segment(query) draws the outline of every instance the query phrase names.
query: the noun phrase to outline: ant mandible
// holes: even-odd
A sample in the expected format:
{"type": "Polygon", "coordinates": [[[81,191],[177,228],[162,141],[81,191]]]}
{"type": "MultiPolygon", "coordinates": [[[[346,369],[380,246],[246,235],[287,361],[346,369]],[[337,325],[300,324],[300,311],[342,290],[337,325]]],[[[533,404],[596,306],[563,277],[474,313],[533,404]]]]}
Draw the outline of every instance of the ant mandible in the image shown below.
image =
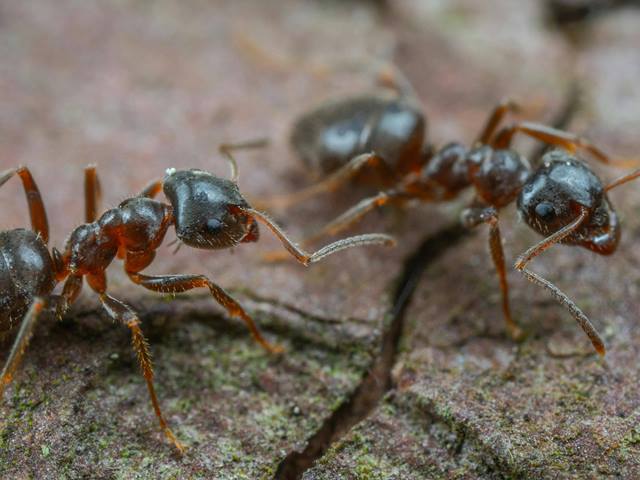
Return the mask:
{"type": "Polygon", "coordinates": [[[375,196],[364,199],[304,241],[310,243],[327,234],[335,234],[352,225],[370,211],[390,203],[403,204],[409,201],[436,202],[454,199],[469,186],[475,189],[475,199],[461,214],[463,224],[470,228],[486,222],[489,226],[489,248],[498,275],[502,296],[502,307],[507,329],[513,338],[520,338],[523,332],[512,318],[509,301],[505,262],[497,211],[517,200],[518,208],[531,228],[548,237],[519,258],[515,266],[529,280],[550,290],[554,297],[567,308],[589,337],[598,353],[605,354],[604,344],[584,313],[554,285],[525,268],[529,261],[555,243],[580,245],[600,254],[613,254],[619,242],[619,226],[617,216],[606,195],[609,190],[637,177],[640,173],[634,172],[604,187],[596,174],[573,155],[581,149],[603,163],[621,166],[637,165],[634,161],[615,160],[589,141],[574,134],[533,122],[519,122],[500,128],[507,114],[520,112],[520,106],[511,100],[504,100],[492,110],[473,146],[469,148],[458,142],[450,143],[439,149],[426,142],[426,118],[409,95],[365,95],[328,103],[301,117],[294,125],[291,141],[294,148],[309,166],[329,174],[325,179],[300,191],[267,199],[263,204],[283,207],[336,188],[357,176],[367,167],[376,172],[386,188],[375,196]],[[542,157],[540,168],[533,171],[525,158],[510,147],[517,132],[560,148],[542,157]]]}
{"type": "Polygon", "coordinates": [[[237,183],[237,166],[230,152],[235,148],[248,148],[256,145],[250,142],[245,144],[225,145],[219,149],[231,164],[232,180],[227,180],[201,170],[168,170],[163,180],[153,182],[139,195],[128,199],[97,217],[100,188],[94,166],[85,170],[86,223],[76,228],[70,235],[62,252],[53,248],[51,255],[47,249],[49,234],[44,204],[37,187],[28,169],[23,167],[0,173],[0,186],[16,174],[22,179],[29,206],[33,230],[17,229],[0,233],[0,284],[2,288],[2,302],[0,306],[0,330],[10,330],[17,319],[22,318],[22,323],[0,377],[0,396],[11,381],[29,341],[40,313],[47,307],[62,316],[78,296],[85,278],[110,317],[130,329],[134,348],[150,395],[153,408],[165,435],[181,453],[185,450],[170,429],[161,412],[153,384],[153,370],[148,344],[142,332],[138,315],[127,305],[108,294],[105,270],[116,257],[123,259],[125,272],[133,282],[152,291],[172,294],[203,287],[208,288],[212,296],[232,316],[241,318],[247,325],[255,340],[269,352],[279,353],[283,348],[271,344],[263,337],[250,315],[223,289],[203,275],[173,275],[151,276],[140,273],[152,263],[169,227],[174,226],[179,241],[191,247],[205,249],[221,249],[259,240],[258,222],[263,223],[275,234],[288,252],[304,265],[314,263],[333,253],[351,247],[377,244],[394,245],[393,238],[382,234],[369,234],[342,239],[312,253],[304,251],[291,241],[283,230],[264,214],[252,208],[241,195],[237,183]],[[168,205],[152,198],[162,190],[169,201],[168,205]],[[61,295],[52,295],[56,284],[65,281],[61,295]]]}

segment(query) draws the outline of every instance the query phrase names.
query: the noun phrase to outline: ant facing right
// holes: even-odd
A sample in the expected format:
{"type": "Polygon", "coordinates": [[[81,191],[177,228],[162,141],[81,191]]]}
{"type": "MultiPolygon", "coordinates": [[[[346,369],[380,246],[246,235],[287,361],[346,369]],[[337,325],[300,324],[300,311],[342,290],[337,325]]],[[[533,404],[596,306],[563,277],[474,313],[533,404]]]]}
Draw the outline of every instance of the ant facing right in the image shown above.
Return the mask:
{"type": "Polygon", "coordinates": [[[640,176],[640,169],[606,185],[576,154],[580,149],[606,164],[624,166],[638,165],[634,161],[614,160],[589,141],[574,134],[536,123],[520,122],[500,128],[507,114],[521,111],[519,105],[508,99],[494,108],[471,149],[456,141],[438,149],[426,141],[426,118],[410,95],[367,95],[340,100],[323,105],[300,118],[295,124],[291,140],[294,148],[311,168],[319,169],[327,175],[325,179],[300,191],[267,199],[263,204],[284,207],[336,188],[354,178],[361,177],[364,168],[372,169],[382,181],[384,190],[359,202],[305,241],[310,243],[327,234],[333,235],[352,225],[370,211],[387,204],[405,205],[408,201],[434,202],[452,200],[469,187],[475,189],[475,199],[461,214],[462,223],[469,228],[485,223],[489,225],[489,247],[501,286],[503,312],[507,328],[513,339],[521,338],[523,333],[512,317],[509,303],[507,278],[499,222],[498,210],[516,201],[519,212],[530,227],[546,237],[519,257],[515,266],[528,280],[549,290],[555,299],[568,310],[587,335],[600,356],[605,354],[604,342],[583,311],[554,284],[525,267],[534,258],[556,243],[581,246],[601,255],[613,254],[619,244],[620,232],[618,217],[607,196],[608,191],[640,176]],[[525,157],[511,148],[513,138],[518,132],[558,148],[544,154],[533,170],[525,157]]]}
{"type": "Polygon", "coordinates": [[[260,240],[258,223],[265,225],[277,238],[290,255],[305,266],[318,262],[329,255],[350,248],[371,245],[394,245],[394,240],[386,234],[369,234],[341,239],[311,253],[298,247],[281,228],[263,213],[251,207],[239,190],[236,163],[230,152],[235,148],[251,148],[257,144],[249,142],[244,144],[224,145],[219,149],[231,165],[231,179],[225,179],[198,169],[184,170],[168,169],[164,178],[153,182],[139,194],[98,215],[100,185],[94,166],[85,169],[85,223],[75,228],[69,236],[62,251],[48,249],[49,230],[45,206],[37,186],[28,168],[18,167],[0,173],[0,187],[15,175],[21,179],[29,208],[32,230],[16,229],[0,232],[0,335],[19,326],[18,332],[0,375],[0,401],[6,386],[12,381],[42,312],[51,310],[61,318],[80,295],[84,279],[98,297],[109,318],[130,329],[133,346],[148,389],[153,409],[165,435],[181,454],[184,449],[169,427],[161,411],[154,387],[154,375],[148,343],[143,334],[139,317],[129,305],[109,295],[106,270],[115,259],[123,260],[125,273],[133,283],[155,292],[174,294],[198,288],[207,288],[213,299],[226,309],[230,316],[239,318],[245,322],[255,340],[270,353],[281,353],[283,348],[271,344],[263,337],[253,319],[231,295],[203,274],[150,275],[142,273],[153,261],[171,226],[180,242],[197,249],[226,249],[260,240]],[[162,191],[169,202],[153,199],[162,191]],[[60,294],[53,293],[57,284],[63,282],[60,294]]]}

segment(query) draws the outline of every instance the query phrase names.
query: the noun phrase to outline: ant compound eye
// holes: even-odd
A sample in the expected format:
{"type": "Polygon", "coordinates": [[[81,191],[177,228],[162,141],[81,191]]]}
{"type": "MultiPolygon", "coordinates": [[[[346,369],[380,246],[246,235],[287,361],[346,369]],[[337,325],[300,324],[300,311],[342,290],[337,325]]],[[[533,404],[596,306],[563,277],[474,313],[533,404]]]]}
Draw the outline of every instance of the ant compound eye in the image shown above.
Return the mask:
{"type": "Polygon", "coordinates": [[[535,212],[537,217],[544,221],[548,221],[552,220],[555,216],[555,210],[552,204],[546,202],[542,202],[537,204],[535,208],[535,212]]]}
{"type": "Polygon", "coordinates": [[[207,220],[206,225],[207,232],[211,234],[215,234],[219,233],[223,230],[224,224],[219,220],[215,218],[210,218],[212,219],[207,220]]]}

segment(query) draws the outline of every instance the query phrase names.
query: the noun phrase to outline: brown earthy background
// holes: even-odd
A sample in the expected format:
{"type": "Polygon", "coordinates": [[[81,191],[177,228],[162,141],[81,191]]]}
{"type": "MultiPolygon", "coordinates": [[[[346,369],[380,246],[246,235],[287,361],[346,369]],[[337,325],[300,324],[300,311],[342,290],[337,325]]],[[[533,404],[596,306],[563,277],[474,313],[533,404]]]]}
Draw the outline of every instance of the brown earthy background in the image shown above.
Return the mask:
{"type": "MultiPolygon", "coordinates": [[[[610,353],[599,360],[572,318],[545,293],[510,270],[513,309],[529,336],[518,345],[505,336],[497,281],[487,249],[487,231],[465,234],[455,225],[468,196],[447,205],[423,205],[406,212],[385,211],[372,215],[357,231],[392,231],[400,241],[396,249],[371,248],[344,252],[308,269],[292,263],[264,264],[261,254],[279,246],[265,231],[262,242],[218,253],[163,247],[150,273],[204,273],[236,295],[258,321],[271,340],[286,346],[286,356],[269,356],[203,292],[171,298],[151,295],[129,284],[116,264],[110,271],[111,294],[131,303],[140,313],[154,353],[160,402],[176,434],[189,448],[180,459],[160,433],[130,345],[129,332],[109,322],[88,289],[63,323],[48,317],[39,325],[19,375],[0,406],[0,471],[3,478],[411,479],[416,478],[636,478],[640,475],[640,349],[636,332],[640,307],[640,196],[637,184],[630,184],[612,194],[625,225],[619,252],[607,259],[576,248],[556,247],[534,262],[533,268],[561,286],[585,310],[605,337],[610,353]]],[[[269,137],[269,149],[238,155],[241,187],[249,199],[289,191],[313,181],[287,146],[287,134],[296,115],[327,97],[373,89],[381,65],[393,61],[415,86],[430,121],[429,136],[437,145],[452,140],[471,142],[492,105],[507,95],[538,106],[536,119],[552,122],[563,118],[569,128],[622,155],[640,157],[640,11],[631,2],[558,0],[348,1],[161,1],[0,0],[0,169],[27,164],[39,182],[52,225],[52,244],[61,247],[67,234],[83,220],[82,167],[96,162],[101,176],[105,209],[135,193],[170,167],[200,167],[225,176],[228,169],[215,148],[222,142],[269,137]]],[[[276,217],[298,240],[371,190],[359,187],[312,200],[276,217]]],[[[539,237],[518,219],[512,206],[501,215],[509,264],[539,237]]],[[[19,183],[13,180],[0,191],[3,230],[26,225],[28,220],[19,183]]],[[[596,166],[605,179],[622,173],[596,166]]],[[[533,153],[531,141],[517,146],[533,153]]]]}

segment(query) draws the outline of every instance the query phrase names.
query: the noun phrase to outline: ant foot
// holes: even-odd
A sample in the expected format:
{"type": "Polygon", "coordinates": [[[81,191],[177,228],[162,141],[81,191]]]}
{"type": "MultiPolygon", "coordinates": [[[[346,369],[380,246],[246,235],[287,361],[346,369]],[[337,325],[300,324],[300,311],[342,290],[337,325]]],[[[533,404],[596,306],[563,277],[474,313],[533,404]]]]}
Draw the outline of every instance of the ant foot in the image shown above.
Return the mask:
{"type": "Polygon", "coordinates": [[[517,342],[520,342],[524,340],[526,336],[526,332],[522,329],[516,325],[508,325],[507,328],[509,334],[512,339],[517,342]]]}

